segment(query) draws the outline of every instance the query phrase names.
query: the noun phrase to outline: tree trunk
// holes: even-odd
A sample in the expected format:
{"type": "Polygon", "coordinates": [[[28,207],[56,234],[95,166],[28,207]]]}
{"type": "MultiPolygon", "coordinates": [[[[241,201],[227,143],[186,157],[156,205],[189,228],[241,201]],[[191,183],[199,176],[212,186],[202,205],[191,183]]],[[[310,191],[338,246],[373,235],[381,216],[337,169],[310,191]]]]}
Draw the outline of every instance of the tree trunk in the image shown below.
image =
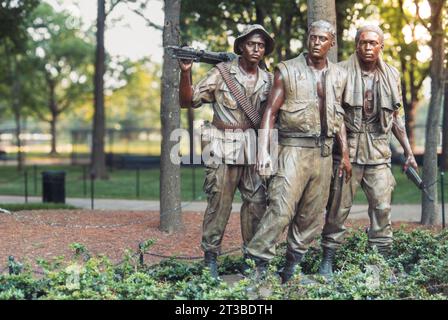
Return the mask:
{"type": "Polygon", "coordinates": [[[432,51],[432,58],[430,67],[431,87],[431,96],[426,127],[426,135],[424,159],[423,172],[423,182],[428,186],[428,192],[435,201],[431,201],[424,195],[422,195],[422,212],[421,223],[425,225],[434,225],[437,220],[437,183],[434,182],[437,180],[437,149],[439,142],[439,128],[443,94],[443,86],[444,46],[444,37],[442,21],[442,15],[444,0],[438,0],[436,1],[429,1],[431,8],[431,19],[430,32],[432,36],[430,44],[432,51]]]}
{"type": "Polygon", "coordinates": [[[24,163],[22,151],[21,136],[20,138],[21,130],[21,108],[20,93],[21,89],[19,76],[18,69],[18,65],[17,56],[11,53],[8,43],[5,40],[4,44],[5,54],[5,58],[7,63],[10,67],[7,78],[11,86],[11,105],[14,116],[16,128],[15,129],[17,152],[17,170],[22,171],[24,163]]]}
{"type": "Polygon", "coordinates": [[[104,91],[105,56],[104,40],[105,24],[105,20],[106,16],[105,11],[105,0],[98,0],[97,29],[96,38],[97,42],[95,67],[94,90],[94,115],[93,124],[92,143],[91,166],[91,173],[94,174],[95,178],[106,179],[108,178],[107,174],[104,148],[105,128],[104,91]]]}
{"type": "MultiPolygon", "coordinates": [[[[443,123],[442,134],[442,158],[441,167],[444,172],[448,169],[448,78],[447,71],[445,71],[444,101],[443,116],[443,120],[442,125],[443,123]]],[[[447,63],[446,70],[448,70],[448,65],[447,63]]]]}
{"type": "Polygon", "coordinates": [[[57,108],[55,94],[55,85],[53,81],[50,80],[46,82],[48,82],[50,90],[50,96],[49,107],[51,115],[50,125],[51,139],[51,148],[50,155],[55,155],[57,154],[56,145],[56,130],[57,112],[57,108]]]}
{"type": "Polygon", "coordinates": [[[50,123],[51,139],[51,148],[50,155],[57,155],[56,140],[56,132],[57,114],[52,112],[52,115],[50,123]]]}
{"type": "MultiPolygon", "coordinates": [[[[16,125],[15,132],[16,137],[17,155],[17,170],[22,172],[24,164],[22,149],[21,136],[20,138],[21,132],[21,120],[20,109],[20,105],[17,100],[18,98],[15,96],[13,97],[14,101],[13,106],[14,110],[15,124],[16,125]]],[[[16,92],[17,92],[15,88],[14,91],[14,96],[16,92]]],[[[13,86],[16,87],[16,81],[13,86]]]]}
{"type": "Polygon", "coordinates": [[[17,70],[18,64],[15,56],[12,68],[12,104],[14,115],[16,128],[15,129],[16,140],[17,152],[17,170],[22,172],[24,165],[24,159],[22,151],[22,143],[20,135],[21,135],[21,103],[20,99],[21,95],[21,88],[19,76],[17,70]]]}
{"type": "MultiPolygon", "coordinates": [[[[308,10],[308,26],[313,22],[319,20],[324,20],[330,22],[334,27],[336,31],[337,26],[336,23],[336,7],[335,0],[307,0],[308,10]]],[[[328,57],[331,62],[337,62],[338,57],[337,54],[338,50],[337,49],[337,38],[335,38],[336,45],[329,51],[328,57]]]]}
{"type": "MultiPolygon", "coordinates": [[[[180,127],[180,110],[178,98],[179,82],[179,70],[177,61],[171,58],[165,50],[164,56],[161,91],[161,116],[162,134],[161,157],[160,201],[160,229],[165,232],[171,233],[181,228],[182,224],[180,190],[180,165],[173,164],[170,158],[170,153],[173,147],[178,142],[169,140],[171,132],[180,127]]],[[[164,20],[163,41],[163,46],[174,45],[179,45],[179,39],[180,0],[165,0],[164,10],[165,16],[164,20]]]]}

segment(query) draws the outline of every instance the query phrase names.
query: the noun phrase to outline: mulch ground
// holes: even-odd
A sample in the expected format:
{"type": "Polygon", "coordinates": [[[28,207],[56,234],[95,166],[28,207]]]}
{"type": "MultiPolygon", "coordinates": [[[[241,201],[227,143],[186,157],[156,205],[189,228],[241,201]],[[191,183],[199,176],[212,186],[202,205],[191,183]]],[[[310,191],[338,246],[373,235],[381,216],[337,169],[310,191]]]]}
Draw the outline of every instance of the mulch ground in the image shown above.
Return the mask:
{"type": "MultiPolygon", "coordinates": [[[[120,261],[126,249],[136,250],[140,242],[150,239],[157,240],[149,251],[154,255],[145,255],[145,263],[158,263],[163,258],[156,255],[168,256],[201,257],[203,253],[200,247],[203,212],[183,212],[183,218],[184,228],[178,232],[170,234],[159,231],[159,211],[126,211],[74,210],[18,211],[12,215],[0,213],[0,273],[4,268],[10,255],[14,256],[16,260],[28,262],[34,265],[34,261],[38,258],[48,259],[62,255],[69,258],[73,252],[69,247],[71,243],[82,243],[92,254],[105,254],[114,262],[120,261]]],[[[230,251],[239,248],[242,242],[240,229],[239,214],[232,214],[227,227],[222,244],[222,252],[230,251]]],[[[368,227],[368,220],[349,220],[346,224],[349,228],[368,227]]],[[[415,223],[406,223],[405,227],[410,230],[421,226],[415,223]]],[[[402,224],[398,222],[393,224],[393,228],[397,228],[402,224]]],[[[437,227],[432,229],[437,232],[437,227]]]]}

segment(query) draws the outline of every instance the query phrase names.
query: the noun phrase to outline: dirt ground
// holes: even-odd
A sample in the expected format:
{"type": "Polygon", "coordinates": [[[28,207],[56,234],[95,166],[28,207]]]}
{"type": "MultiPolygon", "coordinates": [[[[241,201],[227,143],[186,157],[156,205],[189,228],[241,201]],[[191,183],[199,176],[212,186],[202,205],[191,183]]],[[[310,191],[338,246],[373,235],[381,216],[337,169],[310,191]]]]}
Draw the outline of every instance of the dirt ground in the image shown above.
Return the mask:
{"type": "MultiPolygon", "coordinates": [[[[0,213],[0,272],[4,271],[9,255],[15,256],[16,260],[28,262],[34,265],[34,261],[38,258],[48,259],[62,255],[69,258],[73,252],[68,246],[74,242],[83,244],[92,254],[105,254],[114,262],[120,261],[123,257],[124,250],[129,249],[136,250],[140,242],[150,239],[156,240],[155,244],[150,248],[149,252],[155,255],[145,255],[145,263],[158,263],[162,258],[156,255],[170,256],[201,257],[202,253],[200,246],[202,230],[202,212],[183,212],[184,229],[170,235],[159,230],[159,211],[139,211],[63,210],[53,210],[41,211],[19,211],[12,215],[0,213]]],[[[235,254],[240,254],[241,236],[238,214],[232,214],[230,218],[222,244],[222,252],[235,250],[235,254]]],[[[347,226],[353,228],[369,226],[367,220],[352,220],[347,222],[347,226]]],[[[418,224],[407,223],[407,228],[414,229],[418,224]]],[[[401,223],[393,223],[394,228],[398,227],[401,223]]]]}

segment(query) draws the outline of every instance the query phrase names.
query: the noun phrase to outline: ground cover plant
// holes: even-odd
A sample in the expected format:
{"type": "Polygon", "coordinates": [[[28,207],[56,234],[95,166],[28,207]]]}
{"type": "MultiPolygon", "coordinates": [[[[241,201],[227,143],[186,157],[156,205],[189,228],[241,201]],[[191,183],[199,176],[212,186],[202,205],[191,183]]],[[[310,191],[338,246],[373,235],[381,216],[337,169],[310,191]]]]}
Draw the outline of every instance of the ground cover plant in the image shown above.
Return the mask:
{"type": "MultiPolygon", "coordinates": [[[[310,249],[306,255],[301,268],[290,282],[282,286],[276,273],[283,262],[284,244],[279,246],[278,253],[270,266],[268,275],[261,281],[255,278],[253,271],[250,276],[232,283],[213,279],[199,261],[193,262],[178,260],[174,258],[165,260],[158,264],[148,265],[144,264],[144,258],[154,241],[150,240],[142,244],[137,252],[127,250],[122,261],[114,265],[106,256],[92,256],[82,244],[76,243],[72,244],[73,256],[69,258],[57,257],[51,260],[37,260],[38,269],[11,259],[8,264],[8,270],[0,276],[0,299],[213,299],[363,299],[367,300],[388,299],[448,299],[448,231],[437,233],[427,230],[417,229],[410,231],[400,229],[395,231],[395,244],[390,257],[386,260],[374,250],[368,248],[366,234],[361,228],[350,233],[346,242],[336,256],[335,265],[336,272],[332,281],[328,282],[318,276],[313,275],[317,270],[321,254],[318,243],[310,249]],[[302,284],[305,277],[314,281],[309,284],[302,284]]],[[[241,267],[244,259],[239,255],[227,255],[219,258],[221,275],[236,274],[241,267]]]]}

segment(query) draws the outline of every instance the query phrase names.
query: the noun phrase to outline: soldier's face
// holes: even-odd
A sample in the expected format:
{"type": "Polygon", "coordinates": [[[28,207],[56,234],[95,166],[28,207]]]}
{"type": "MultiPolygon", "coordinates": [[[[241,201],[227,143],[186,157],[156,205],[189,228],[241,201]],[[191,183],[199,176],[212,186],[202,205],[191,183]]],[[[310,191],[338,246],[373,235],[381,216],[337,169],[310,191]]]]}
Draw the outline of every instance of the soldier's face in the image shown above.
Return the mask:
{"type": "Polygon", "coordinates": [[[361,33],[358,42],[356,46],[356,51],[358,56],[362,62],[369,63],[376,61],[378,59],[383,46],[380,35],[375,32],[370,31],[366,31],[361,33]]]}
{"type": "Polygon", "coordinates": [[[264,56],[265,52],[265,40],[263,36],[259,34],[255,33],[247,37],[245,41],[242,44],[240,48],[241,49],[243,58],[254,64],[259,62],[264,56]]]}
{"type": "Polygon", "coordinates": [[[326,57],[330,49],[335,43],[331,36],[331,34],[319,28],[312,28],[309,33],[307,47],[308,45],[308,52],[311,57],[321,59],[326,57]]]}

